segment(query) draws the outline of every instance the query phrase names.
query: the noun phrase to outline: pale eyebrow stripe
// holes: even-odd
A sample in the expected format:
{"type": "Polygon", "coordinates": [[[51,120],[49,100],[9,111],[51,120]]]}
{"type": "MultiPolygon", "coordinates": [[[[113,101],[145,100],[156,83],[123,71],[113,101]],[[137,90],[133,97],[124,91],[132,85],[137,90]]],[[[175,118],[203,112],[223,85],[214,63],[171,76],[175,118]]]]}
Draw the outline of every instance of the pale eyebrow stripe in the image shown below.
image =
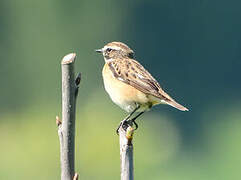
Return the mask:
{"type": "Polygon", "coordinates": [[[108,49],[108,48],[117,50],[121,50],[121,48],[117,46],[106,46],[105,45],[104,50],[108,49]]]}

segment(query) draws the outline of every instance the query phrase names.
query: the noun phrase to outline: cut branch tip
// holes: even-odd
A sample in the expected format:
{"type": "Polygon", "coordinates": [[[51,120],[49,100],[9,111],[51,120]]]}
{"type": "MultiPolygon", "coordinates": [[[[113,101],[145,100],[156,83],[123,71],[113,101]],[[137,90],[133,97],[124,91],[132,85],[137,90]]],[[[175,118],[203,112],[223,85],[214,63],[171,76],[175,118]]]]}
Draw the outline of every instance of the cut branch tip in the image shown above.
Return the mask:
{"type": "Polygon", "coordinates": [[[63,57],[61,64],[70,64],[74,62],[76,57],[76,53],[71,53],[63,57]]]}

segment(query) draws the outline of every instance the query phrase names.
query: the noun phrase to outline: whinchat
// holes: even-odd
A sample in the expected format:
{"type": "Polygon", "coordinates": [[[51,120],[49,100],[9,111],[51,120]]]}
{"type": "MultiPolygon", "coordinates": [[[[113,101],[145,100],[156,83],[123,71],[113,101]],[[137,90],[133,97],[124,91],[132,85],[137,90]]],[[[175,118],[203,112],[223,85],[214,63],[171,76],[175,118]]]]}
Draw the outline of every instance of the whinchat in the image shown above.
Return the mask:
{"type": "Polygon", "coordinates": [[[105,62],[102,72],[104,83],[105,89],[114,103],[116,104],[126,111],[130,113],[122,122],[121,125],[125,122],[132,122],[138,127],[135,121],[137,117],[138,117],[153,106],[160,104],[167,104],[176,108],[182,111],[188,111],[188,109],[178,103],[165,92],[164,91],[156,80],[140,63],[133,59],[134,57],[134,51],[125,44],[120,42],[111,42],[106,45],[102,48],[95,51],[103,54],[105,62]],[[134,118],[130,119],[135,112],[140,112],[134,118]]]}

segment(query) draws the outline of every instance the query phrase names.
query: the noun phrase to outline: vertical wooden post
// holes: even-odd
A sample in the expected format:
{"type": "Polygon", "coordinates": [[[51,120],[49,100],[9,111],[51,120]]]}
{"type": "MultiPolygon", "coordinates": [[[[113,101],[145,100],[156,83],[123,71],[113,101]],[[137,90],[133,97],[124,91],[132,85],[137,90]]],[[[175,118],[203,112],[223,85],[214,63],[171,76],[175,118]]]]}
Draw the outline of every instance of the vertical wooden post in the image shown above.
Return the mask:
{"type": "Polygon", "coordinates": [[[80,81],[80,74],[75,78],[74,68],[74,64],[76,56],[76,54],[72,53],[67,55],[63,58],[61,63],[62,71],[62,122],[56,118],[56,122],[58,126],[58,132],[60,143],[60,149],[61,171],[61,180],[73,180],[73,178],[77,176],[75,173],[75,119],[76,103],[76,99],[78,92],[78,88],[80,81]]]}
{"type": "Polygon", "coordinates": [[[132,142],[134,130],[130,125],[126,130],[121,126],[119,130],[119,134],[120,150],[121,168],[121,180],[134,180],[133,163],[133,146],[132,142]]]}

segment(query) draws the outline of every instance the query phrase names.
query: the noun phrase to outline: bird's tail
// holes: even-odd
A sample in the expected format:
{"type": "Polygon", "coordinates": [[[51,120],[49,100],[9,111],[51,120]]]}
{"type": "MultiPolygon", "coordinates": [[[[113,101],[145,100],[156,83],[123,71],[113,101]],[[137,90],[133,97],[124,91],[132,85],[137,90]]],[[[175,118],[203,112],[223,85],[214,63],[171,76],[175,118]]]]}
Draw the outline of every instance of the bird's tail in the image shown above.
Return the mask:
{"type": "Polygon", "coordinates": [[[173,100],[165,99],[167,100],[162,100],[164,103],[169,105],[182,111],[189,111],[187,108],[178,103],[174,100],[172,99],[173,100]]]}

